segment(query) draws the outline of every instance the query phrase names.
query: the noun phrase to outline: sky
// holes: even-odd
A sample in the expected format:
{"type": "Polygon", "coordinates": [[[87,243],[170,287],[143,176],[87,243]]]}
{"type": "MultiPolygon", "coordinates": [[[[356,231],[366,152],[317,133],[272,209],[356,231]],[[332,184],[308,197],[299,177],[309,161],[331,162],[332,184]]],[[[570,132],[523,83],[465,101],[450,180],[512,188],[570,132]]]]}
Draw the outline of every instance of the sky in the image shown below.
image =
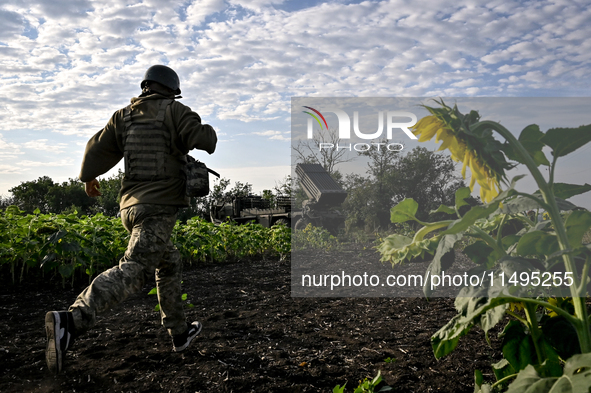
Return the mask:
{"type": "MultiPolygon", "coordinates": [[[[178,100],[195,111],[218,131],[219,143],[213,156],[198,150],[191,154],[228,179],[252,184],[255,192],[273,188],[291,172],[291,97],[589,97],[591,82],[591,1],[421,0],[360,1],[206,0],[143,0],[0,0],[0,196],[9,196],[9,188],[47,175],[58,183],[78,176],[86,141],[106,124],[111,115],[140,93],[140,83],[147,68],[155,64],[167,64],[179,74],[183,99],[178,100]]],[[[590,150],[581,150],[577,157],[566,161],[559,175],[571,177],[566,182],[591,182],[586,170],[590,150]]],[[[484,118],[496,113],[500,122],[507,113],[486,106],[479,109],[484,118]]],[[[519,121],[526,124],[535,123],[524,115],[519,121]]],[[[121,165],[104,176],[112,175],[121,165]]]]}

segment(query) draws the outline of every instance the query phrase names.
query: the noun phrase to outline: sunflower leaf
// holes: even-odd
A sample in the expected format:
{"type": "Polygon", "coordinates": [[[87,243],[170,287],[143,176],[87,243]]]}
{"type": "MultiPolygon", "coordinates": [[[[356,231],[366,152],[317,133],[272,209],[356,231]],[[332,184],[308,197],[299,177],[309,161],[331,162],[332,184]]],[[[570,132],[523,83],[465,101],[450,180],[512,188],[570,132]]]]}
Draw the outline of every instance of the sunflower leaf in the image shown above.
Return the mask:
{"type": "Polygon", "coordinates": [[[550,166],[550,164],[546,157],[542,151],[544,144],[540,140],[544,135],[544,133],[540,131],[538,125],[532,124],[523,129],[519,137],[519,141],[528,152],[534,160],[537,166],[542,165],[550,166]]]}
{"type": "Polygon", "coordinates": [[[553,189],[555,197],[563,199],[567,199],[573,196],[579,195],[589,191],[591,191],[591,185],[587,184],[581,185],[562,183],[553,183],[553,189]]]}
{"type": "Polygon", "coordinates": [[[553,150],[552,154],[556,157],[562,157],[576,150],[591,141],[591,125],[584,126],[581,126],[577,128],[555,128],[548,130],[544,136],[539,140],[547,146],[551,147],[553,150]]]}
{"type": "Polygon", "coordinates": [[[405,222],[411,220],[416,220],[415,215],[418,209],[418,203],[411,198],[406,198],[395,206],[391,208],[390,212],[391,214],[391,223],[400,223],[405,222]]]}

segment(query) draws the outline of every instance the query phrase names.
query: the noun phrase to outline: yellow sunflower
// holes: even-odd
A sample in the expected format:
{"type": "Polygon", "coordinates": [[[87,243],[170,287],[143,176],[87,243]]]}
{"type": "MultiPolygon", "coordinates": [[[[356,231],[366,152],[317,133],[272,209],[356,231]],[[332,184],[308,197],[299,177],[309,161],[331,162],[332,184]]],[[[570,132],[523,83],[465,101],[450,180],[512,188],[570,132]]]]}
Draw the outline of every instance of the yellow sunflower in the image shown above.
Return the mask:
{"type": "Polygon", "coordinates": [[[505,174],[494,169],[495,163],[491,161],[491,157],[487,157],[480,151],[486,142],[475,135],[469,135],[459,130],[458,121],[458,116],[450,116],[451,111],[458,112],[456,108],[449,108],[442,103],[444,110],[425,107],[434,114],[422,118],[412,128],[420,143],[430,140],[435,136],[435,142],[442,142],[438,151],[449,150],[454,161],[463,163],[461,174],[466,180],[466,168],[470,168],[471,178],[469,188],[473,190],[475,183],[479,183],[481,199],[485,202],[489,202],[497,196],[501,190],[500,181],[505,174]]]}

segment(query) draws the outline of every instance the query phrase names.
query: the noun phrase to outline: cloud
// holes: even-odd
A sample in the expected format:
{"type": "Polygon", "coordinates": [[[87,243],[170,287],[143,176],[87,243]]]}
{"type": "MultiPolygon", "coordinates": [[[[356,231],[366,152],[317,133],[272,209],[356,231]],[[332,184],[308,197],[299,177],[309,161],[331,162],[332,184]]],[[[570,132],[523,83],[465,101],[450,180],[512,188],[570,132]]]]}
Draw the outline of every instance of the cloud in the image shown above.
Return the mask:
{"type": "Polygon", "coordinates": [[[7,39],[11,39],[19,33],[21,33],[24,29],[24,18],[17,12],[0,9],[0,24],[2,25],[2,29],[0,31],[0,42],[7,39]]]}
{"type": "Polygon", "coordinates": [[[267,137],[272,140],[289,141],[291,141],[290,132],[286,132],[270,130],[265,131],[257,132],[252,132],[254,135],[267,137]]]}
{"type": "Polygon", "coordinates": [[[0,164],[0,173],[5,174],[18,174],[22,173],[22,167],[11,165],[0,164]]]}
{"type": "Polygon", "coordinates": [[[0,134],[0,158],[4,158],[8,157],[13,158],[17,156],[18,155],[23,154],[18,144],[11,142],[7,142],[2,134],[0,134]]]}
{"type": "Polygon", "coordinates": [[[225,0],[207,0],[203,1],[195,0],[187,7],[186,12],[186,21],[192,25],[198,26],[202,24],[205,20],[207,16],[214,14],[221,11],[225,8],[225,0]]]}
{"type": "Polygon", "coordinates": [[[230,3],[236,6],[238,6],[257,12],[259,12],[265,8],[275,5],[283,4],[286,0],[251,0],[247,2],[234,0],[229,0],[230,3]]]}
{"type": "Polygon", "coordinates": [[[40,139],[38,140],[34,140],[26,142],[22,146],[23,148],[43,151],[46,152],[50,152],[53,154],[61,153],[67,145],[63,143],[59,144],[48,144],[48,139],[40,139]]]}
{"type": "Polygon", "coordinates": [[[448,0],[435,4],[425,0],[410,4],[395,0],[354,4],[324,3],[291,12],[275,9],[282,1],[257,1],[249,3],[248,12],[239,12],[245,8],[234,1],[212,0],[197,2],[171,1],[165,9],[156,1],[131,1],[76,1],[70,8],[59,2],[13,2],[0,15],[8,22],[3,33],[8,41],[6,47],[0,47],[4,108],[0,107],[0,116],[7,117],[8,112],[16,114],[0,125],[0,130],[49,125],[55,131],[71,135],[87,135],[100,129],[115,109],[126,104],[131,96],[136,95],[143,72],[154,63],[169,64],[179,72],[186,104],[199,108],[208,106],[208,112],[219,119],[234,119],[248,122],[273,119],[288,113],[290,96],[328,96],[423,95],[434,92],[464,94],[499,94],[508,87],[505,77],[479,78],[482,73],[514,74],[524,85],[533,88],[559,86],[573,69],[588,82],[590,68],[583,62],[589,58],[589,10],[574,3],[566,7],[543,1],[535,3],[469,1],[457,3],[448,0]],[[33,38],[22,36],[26,26],[37,29],[38,36],[33,38]],[[548,25],[555,26],[550,35],[548,25]]]}
{"type": "MultiPolygon", "coordinates": [[[[27,142],[18,138],[18,130],[32,130],[30,146],[44,139],[48,132],[86,139],[104,126],[114,111],[128,104],[131,97],[136,96],[145,70],[153,64],[168,64],[180,74],[183,103],[195,109],[213,125],[217,122],[268,123],[258,129],[282,129],[271,122],[289,117],[291,96],[325,97],[330,96],[398,96],[533,95],[540,94],[587,95],[591,81],[591,10],[585,2],[549,1],[525,2],[514,0],[413,1],[395,0],[353,2],[337,1],[297,4],[280,0],[254,0],[246,3],[235,0],[170,0],[165,3],[155,0],[5,0],[0,7],[0,120],[0,157],[20,155],[27,142]]],[[[280,133],[259,136],[283,140],[288,136],[280,133]]],[[[60,146],[48,139],[47,146],[60,146]]],[[[237,141],[245,136],[232,136],[237,141]]]]}
{"type": "Polygon", "coordinates": [[[19,162],[18,165],[20,166],[29,168],[34,167],[39,167],[43,166],[52,167],[67,166],[71,166],[74,162],[74,160],[69,158],[64,158],[66,159],[61,159],[56,161],[48,162],[38,161],[24,160],[19,162]]]}

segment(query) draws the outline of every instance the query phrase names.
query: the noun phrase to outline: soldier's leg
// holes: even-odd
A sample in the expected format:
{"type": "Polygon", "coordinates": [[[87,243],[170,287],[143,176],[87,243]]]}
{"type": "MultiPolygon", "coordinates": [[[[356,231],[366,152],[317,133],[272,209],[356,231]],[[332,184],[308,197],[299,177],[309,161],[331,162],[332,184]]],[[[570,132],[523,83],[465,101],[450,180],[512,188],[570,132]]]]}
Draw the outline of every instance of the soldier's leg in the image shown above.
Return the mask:
{"type": "Polygon", "coordinates": [[[170,335],[178,335],[184,333],[187,327],[181,296],[181,282],[182,266],[180,254],[174,245],[169,241],[167,249],[163,256],[162,262],[156,270],[156,280],[162,324],[167,330],[170,335]]]}
{"type": "Polygon", "coordinates": [[[159,265],[163,255],[167,248],[176,219],[176,208],[150,205],[135,205],[122,211],[122,221],[127,230],[131,232],[128,247],[118,266],[112,268],[98,275],[93,281],[78,297],[69,310],[72,314],[77,335],[91,328],[96,322],[96,315],[107,310],[126,299],[130,295],[139,291],[143,288],[147,277],[153,277],[155,270],[159,265]]]}

